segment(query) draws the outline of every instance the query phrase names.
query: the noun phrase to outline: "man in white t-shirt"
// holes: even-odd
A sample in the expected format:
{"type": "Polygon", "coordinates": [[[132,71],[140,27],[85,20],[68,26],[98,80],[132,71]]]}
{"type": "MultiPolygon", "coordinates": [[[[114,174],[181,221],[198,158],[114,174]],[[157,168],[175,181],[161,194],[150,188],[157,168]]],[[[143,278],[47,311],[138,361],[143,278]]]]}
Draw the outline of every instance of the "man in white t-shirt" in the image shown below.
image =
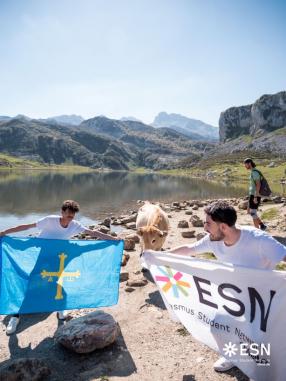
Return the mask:
{"type": "MultiPolygon", "coordinates": [[[[188,255],[194,256],[201,253],[208,252],[212,252],[219,261],[257,269],[274,269],[278,262],[282,261],[286,261],[286,247],[281,244],[268,234],[260,230],[253,227],[236,227],[237,214],[234,208],[224,201],[219,201],[211,204],[205,208],[206,217],[204,223],[204,229],[209,234],[199,241],[192,244],[185,245],[174,248],[168,251],[175,254],[188,255]]],[[[217,371],[224,372],[235,366],[232,363],[223,357],[221,357],[215,363],[213,368],[217,371]]]]}
{"type": "MultiPolygon", "coordinates": [[[[40,231],[37,238],[54,239],[69,239],[76,234],[83,233],[89,234],[90,236],[104,240],[116,240],[117,238],[107,234],[102,233],[98,231],[92,230],[84,226],[79,222],[74,220],[75,215],[79,210],[79,204],[72,200],[67,200],[63,202],[61,210],[61,215],[50,215],[43,218],[34,223],[22,225],[0,232],[0,237],[9,234],[27,230],[33,228],[38,228],[40,231]]],[[[11,334],[15,332],[19,321],[19,315],[13,315],[10,319],[6,329],[6,334],[11,334]]],[[[65,320],[68,315],[67,311],[58,311],[58,318],[61,320],[65,320]]]]}

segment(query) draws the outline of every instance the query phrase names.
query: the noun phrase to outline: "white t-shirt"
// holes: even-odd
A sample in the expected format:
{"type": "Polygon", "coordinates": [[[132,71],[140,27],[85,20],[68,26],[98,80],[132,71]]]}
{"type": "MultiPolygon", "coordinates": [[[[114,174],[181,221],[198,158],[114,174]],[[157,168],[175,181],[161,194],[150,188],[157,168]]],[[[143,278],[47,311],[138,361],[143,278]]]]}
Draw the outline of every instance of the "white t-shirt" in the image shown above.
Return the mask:
{"type": "Polygon", "coordinates": [[[242,266],[260,269],[274,269],[278,262],[280,262],[286,255],[286,247],[278,242],[268,234],[260,230],[253,227],[246,227],[239,227],[241,234],[239,239],[233,246],[226,246],[223,241],[211,241],[208,235],[196,243],[188,245],[191,250],[196,254],[207,252],[212,252],[219,261],[230,263],[242,266]]]}
{"type": "Polygon", "coordinates": [[[40,232],[38,236],[39,238],[56,239],[68,239],[75,235],[80,233],[88,229],[78,221],[72,220],[66,228],[62,227],[60,223],[60,216],[55,215],[51,215],[43,218],[37,221],[36,225],[40,232]]]}

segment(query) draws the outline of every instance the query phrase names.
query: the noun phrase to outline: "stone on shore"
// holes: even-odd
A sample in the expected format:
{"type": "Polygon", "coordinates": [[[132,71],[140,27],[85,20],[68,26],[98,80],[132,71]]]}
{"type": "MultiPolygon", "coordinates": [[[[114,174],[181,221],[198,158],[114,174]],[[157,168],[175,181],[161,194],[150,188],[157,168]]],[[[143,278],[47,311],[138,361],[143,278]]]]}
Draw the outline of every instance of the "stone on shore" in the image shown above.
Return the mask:
{"type": "Polygon", "coordinates": [[[188,221],[184,220],[180,220],[182,221],[179,221],[178,226],[178,228],[188,228],[189,226],[189,225],[188,221]]]}
{"type": "Polygon", "coordinates": [[[126,223],[126,225],[125,225],[127,229],[131,229],[135,230],[136,228],[136,223],[134,222],[128,222],[130,223],[126,223]]]}
{"type": "Polygon", "coordinates": [[[110,233],[110,229],[104,225],[102,225],[100,226],[95,229],[100,232],[105,234],[109,234],[110,233]]]}
{"type": "Polygon", "coordinates": [[[120,274],[120,282],[126,282],[129,278],[129,273],[127,272],[123,272],[121,273],[120,274]]]}
{"type": "Polygon", "coordinates": [[[124,224],[130,223],[132,222],[136,222],[137,214],[138,213],[133,213],[133,214],[126,216],[125,215],[122,219],[121,217],[121,223],[124,224]]]}
{"type": "Polygon", "coordinates": [[[111,223],[111,219],[110,217],[106,217],[100,224],[101,225],[103,225],[107,227],[108,228],[110,228],[111,223]]]}
{"type": "Polygon", "coordinates": [[[127,286],[132,287],[142,287],[146,285],[147,285],[148,281],[144,278],[142,279],[129,279],[127,282],[127,286]]]}
{"type": "Polygon", "coordinates": [[[134,250],[135,246],[135,242],[134,240],[125,238],[124,241],[124,249],[128,251],[129,250],[134,250]]]}
{"type": "Polygon", "coordinates": [[[193,215],[192,217],[191,215],[190,221],[194,227],[202,227],[204,226],[203,222],[197,215],[193,215]]]}
{"type": "Polygon", "coordinates": [[[69,321],[64,325],[59,327],[55,334],[55,338],[58,343],[71,350],[77,353],[89,353],[94,351],[94,350],[103,348],[113,343],[119,334],[119,328],[117,323],[111,315],[99,310],[69,321]]]}
{"type": "Polygon", "coordinates": [[[122,266],[126,266],[126,265],[128,262],[130,258],[130,255],[126,253],[124,253],[122,257],[121,267],[122,266]]]}
{"type": "Polygon", "coordinates": [[[184,231],[181,233],[183,238],[194,238],[195,236],[195,231],[193,230],[191,231],[184,231]]]}

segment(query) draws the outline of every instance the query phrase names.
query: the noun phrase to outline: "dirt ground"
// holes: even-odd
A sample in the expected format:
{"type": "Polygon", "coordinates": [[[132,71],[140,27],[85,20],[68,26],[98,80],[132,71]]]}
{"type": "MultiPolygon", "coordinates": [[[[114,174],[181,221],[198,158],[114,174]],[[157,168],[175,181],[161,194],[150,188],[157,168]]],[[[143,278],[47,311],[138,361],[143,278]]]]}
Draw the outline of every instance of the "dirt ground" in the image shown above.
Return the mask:
{"type": "MultiPolygon", "coordinates": [[[[12,359],[32,357],[43,359],[51,369],[50,381],[89,381],[94,380],[109,381],[161,381],[165,380],[182,381],[217,381],[232,380],[247,381],[248,377],[236,368],[223,374],[219,374],[213,370],[213,362],[219,358],[217,353],[193,339],[183,328],[180,324],[173,322],[170,318],[157,289],[147,272],[144,276],[149,280],[146,286],[137,288],[132,292],[125,292],[126,282],[120,283],[120,294],[118,306],[102,309],[111,314],[119,324],[121,333],[116,342],[105,349],[96,351],[90,354],[80,355],[70,352],[56,343],[53,337],[59,323],[55,313],[49,314],[26,315],[22,317],[16,334],[7,337],[5,330],[8,318],[4,316],[0,316],[0,360],[3,365],[12,359]]],[[[170,212],[170,219],[171,229],[164,248],[168,248],[196,240],[195,238],[190,239],[182,238],[181,232],[188,229],[181,229],[177,227],[179,220],[190,220],[183,210],[170,212]]],[[[270,223],[270,234],[281,236],[286,235],[283,223],[278,226],[277,221],[285,220],[286,206],[266,203],[262,206],[263,210],[274,207],[278,209],[280,215],[270,223]]],[[[142,277],[141,268],[139,257],[140,245],[136,244],[136,250],[129,252],[130,259],[126,266],[122,268],[122,272],[128,272],[131,277],[142,277]]],[[[238,210],[240,224],[251,224],[251,220],[245,211],[238,210]]],[[[91,310],[71,311],[71,316],[75,317],[85,314],[91,310]]],[[[203,207],[193,212],[203,218],[203,207]]],[[[190,228],[200,233],[204,228],[190,228]]]]}

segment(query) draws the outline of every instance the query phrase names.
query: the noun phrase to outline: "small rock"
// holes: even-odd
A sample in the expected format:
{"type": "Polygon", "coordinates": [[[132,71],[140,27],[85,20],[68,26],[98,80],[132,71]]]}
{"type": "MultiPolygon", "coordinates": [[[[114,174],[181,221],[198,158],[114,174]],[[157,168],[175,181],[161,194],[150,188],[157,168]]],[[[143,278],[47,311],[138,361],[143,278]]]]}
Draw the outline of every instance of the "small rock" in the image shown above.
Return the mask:
{"type": "Polygon", "coordinates": [[[199,209],[198,205],[194,205],[192,209],[194,210],[198,210],[199,209]]]}
{"type": "Polygon", "coordinates": [[[136,222],[137,214],[138,213],[134,213],[128,216],[126,216],[121,219],[123,225],[124,224],[130,223],[132,222],[136,222]]]}
{"type": "Polygon", "coordinates": [[[180,210],[185,210],[187,206],[187,204],[185,203],[180,203],[179,206],[180,210]]]}
{"type": "Polygon", "coordinates": [[[125,225],[127,229],[131,229],[135,230],[136,228],[136,223],[134,222],[130,222],[125,225]]]}
{"type": "Polygon", "coordinates": [[[130,258],[130,255],[126,253],[124,253],[122,259],[121,266],[126,266],[126,265],[128,262],[130,258]]]}
{"type": "Polygon", "coordinates": [[[124,249],[127,250],[134,250],[135,246],[135,242],[134,240],[125,238],[124,241],[124,249]]]}
{"type": "Polygon", "coordinates": [[[140,241],[140,240],[139,236],[135,233],[130,233],[124,238],[131,240],[132,240],[136,243],[139,243],[140,241]]]}
{"type": "Polygon", "coordinates": [[[275,203],[282,203],[283,201],[282,202],[282,197],[280,196],[276,196],[272,198],[272,201],[275,203]]]}
{"type": "Polygon", "coordinates": [[[97,230],[102,233],[107,234],[110,232],[110,229],[103,225],[99,227],[95,230],[97,230]]]}
{"type": "Polygon", "coordinates": [[[112,223],[114,225],[122,225],[122,223],[121,219],[117,219],[119,218],[115,219],[114,219],[112,223]]]}
{"type": "Polygon", "coordinates": [[[145,279],[133,279],[132,281],[132,279],[127,281],[127,286],[132,287],[142,287],[146,285],[147,285],[148,281],[145,279]]]}
{"type": "Polygon", "coordinates": [[[100,225],[103,225],[107,227],[108,228],[110,228],[111,222],[111,218],[108,217],[106,218],[102,221],[100,225]]]}
{"type": "Polygon", "coordinates": [[[127,272],[124,272],[120,273],[120,282],[124,282],[128,280],[129,278],[129,273],[127,272]]]}
{"type": "Polygon", "coordinates": [[[135,288],[130,287],[126,287],[125,290],[125,291],[130,293],[136,290],[135,289],[135,288]]]}
{"type": "Polygon", "coordinates": [[[184,220],[180,220],[182,221],[179,221],[178,226],[178,228],[188,228],[189,226],[188,221],[184,220]]]}
{"type": "Polygon", "coordinates": [[[190,221],[194,227],[202,227],[204,226],[203,222],[198,216],[194,215],[192,217],[191,215],[190,221]]]}
{"type": "Polygon", "coordinates": [[[183,238],[194,238],[195,236],[195,231],[193,230],[191,231],[185,231],[181,233],[183,238]]]}
{"type": "Polygon", "coordinates": [[[98,310],[81,317],[73,319],[58,328],[55,334],[56,341],[65,347],[77,353],[88,353],[98,349],[103,348],[113,343],[116,339],[119,333],[119,329],[118,325],[112,316],[100,310],[98,310]]]}
{"type": "Polygon", "coordinates": [[[188,210],[186,210],[185,213],[187,215],[192,215],[193,213],[194,212],[190,209],[188,210]]]}

